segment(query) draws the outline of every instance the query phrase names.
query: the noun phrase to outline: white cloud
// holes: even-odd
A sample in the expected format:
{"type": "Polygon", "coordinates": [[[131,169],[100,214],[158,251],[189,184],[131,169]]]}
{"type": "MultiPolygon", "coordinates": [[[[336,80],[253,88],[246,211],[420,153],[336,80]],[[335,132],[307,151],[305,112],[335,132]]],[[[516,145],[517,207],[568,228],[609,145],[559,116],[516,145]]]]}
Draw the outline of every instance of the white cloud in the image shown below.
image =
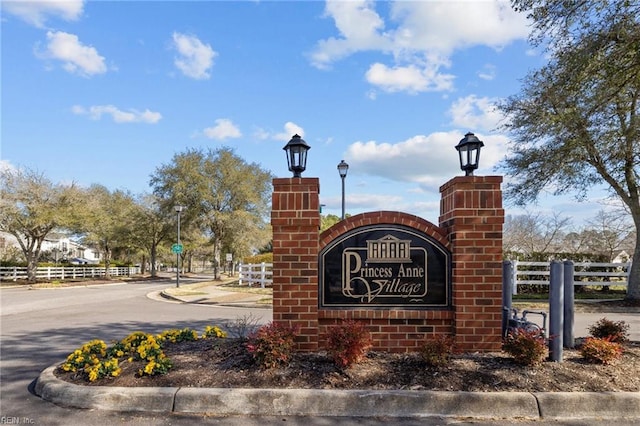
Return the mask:
{"type": "MultiPolygon", "coordinates": [[[[350,164],[350,169],[359,174],[379,177],[398,182],[410,182],[415,183],[424,191],[437,191],[441,184],[456,175],[460,174],[458,155],[454,147],[465,134],[457,129],[449,132],[438,132],[427,135],[418,135],[401,142],[393,143],[381,143],[374,141],[363,142],[359,141],[349,145],[344,158],[350,164]]],[[[490,171],[503,157],[506,151],[507,137],[500,135],[493,135],[486,137],[476,134],[486,144],[481,153],[480,169],[484,171],[490,171]]]]}
{"type": "Polygon", "coordinates": [[[162,117],[161,113],[151,111],[147,109],[140,111],[133,109],[126,111],[121,110],[112,105],[107,105],[91,106],[88,109],[78,105],[72,107],[72,113],[79,115],[87,115],[92,119],[97,120],[101,119],[103,114],[110,115],[115,123],[147,123],[154,124],[160,121],[162,117]]]}
{"type": "Polygon", "coordinates": [[[230,138],[237,138],[242,136],[240,129],[229,119],[215,119],[215,125],[211,127],[205,128],[203,132],[206,137],[212,139],[218,140],[222,140],[230,138]]]}
{"type": "Polygon", "coordinates": [[[496,129],[500,122],[504,117],[495,106],[496,99],[485,97],[479,98],[473,94],[469,96],[457,99],[451,106],[448,113],[452,118],[452,124],[459,128],[465,128],[474,131],[490,131],[496,129]]]}
{"type": "Polygon", "coordinates": [[[431,184],[436,185],[443,181],[442,176],[451,176],[457,169],[457,156],[454,147],[460,137],[458,132],[440,132],[427,136],[419,135],[397,143],[379,143],[375,141],[362,142],[358,141],[348,147],[345,158],[353,169],[361,173],[401,182],[413,182],[430,186],[431,184]]]}
{"type": "MultiPolygon", "coordinates": [[[[529,33],[526,17],[513,11],[507,0],[453,2],[435,1],[418,2],[398,1],[392,3],[389,22],[385,22],[375,9],[382,3],[365,0],[353,1],[327,0],[325,14],[334,20],[339,36],[319,41],[310,56],[311,63],[320,69],[329,68],[331,64],[349,55],[363,51],[377,51],[391,56],[391,63],[384,64],[379,61],[369,67],[366,77],[369,83],[386,91],[406,91],[412,93],[424,91],[447,91],[452,89],[454,76],[441,71],[450,66],[450,57],[457,50],[474,46],[487,46],[499,50],[515,40],[525,39],[529,33]]],[[[484,72],[479,78],[491,78],[491,72],[484,72]]]]}
{"type": "Polygon", "coordinates": [[[489,81],[494,80],[496,75],[496,68],[495,66],[490,64],[486,64],[477,74],[479,78],[489,81]]]}
{"type": "Polygon", "coordinates": [[[400,22],[394,36],[396,48],[414,51],[433,51],[449,54],[458,49],[474,46],[483,45],[496,49],[500,49],[517,39],[526,39],[529,33],[525,14],[514,12],[506,0],[487,1],[415,2],[397,1],[392,4],[392,20],[400,22]]]}
{"type": "Polygon", "coordinates": [[[0,173],[5,171],[8,172],[12,173],[16,171],[18,169],[14,166],[7,160],[0,159],[0,173]]]}
{"type": "Polygon", "coordinates": [[[286,122],[283,127],[283,131],[275,133],[261,128],[257,129],[254,133],[254,137],[261,140],[267,140],[269,139],[288,142],[293,135],[297,134],[302,137],[304,137],[304,129],[298,125],[292,122],[286,122]]]}
{"type": "Polygon", "coordinates": [[[355,52],[365,50],[377,50],[390,43],[388,38],[380,32],[384,29],[384,22],[374,10],[375,2],[368,0],[347,1],[339,0],[327,0],[325,10],[325,16],[333,18],[337,29],[340,33],[341,38],[330,37],[329,39],[319,41],[316,50],[309,55],[314,66],[323,69],[329,68],[331,63],[355,52]]]}
{"type": "Polygon", "coordinates": [[[173,47],[178,51],[179,56],[175,58],[174,64],[186,76],[195,79],[210,79],[210,70],[213,65],[213,58],[218,54],[207,44],[205,44],[196,37],[174,32],[173,35],[173,47]]]}
{"type": "Polygon", "coordinates": [[[366,74],[366,78],[368,82],[388,92],[395,92],[404,91],[414,94],[419,92],[432,91],[443,91],[452,90],[454,75],[439,73],[440,64],[432,62],[426,64],[422,67],[416,64],[412,64],[407,66],[395,66],[390,68],[383,64],[379,63],[372,64],[366,74]]]}
{"type": "Polygon", "coordinates": [[[33,26],[40,28],[44,28],[48,18],[53,17],[57,17],[67,21],[75,21],[82,15],[84,3],[84,0],[46,0],[36,1],[15,0],[11,1],[2,1],[2,9],[20,18],[33,26]]]}
{"type": "MultiPolygon", "coordinates": [[[[376,193],[354,193],[348,192],[345,197],[345,202],[348,206],[348,210],[357,211],[369,211],[392,210],[401,210],[404,202],[402,195],[395,195],[376,193]]],[[[323,197],[321,201],[327,209],[341,209],[341,196],[334,196],[332,197],[323,197]]]]}
{"type": "Polygon", "coordinates": [[[102,74],[106,72],[105,58],[99,54],[97,50],[93,47],[82,44],[76,35],[60,31],[54,32],[48,30],[47,35],[48,43],[45,52],[38,54],[46,59],[51,59],[58,60],[63,62],[63,67],[66,71],[86,77],[98,74],[102,74]]]}
{"type": "Polygon", "coordinates": [[[288,141],[293,136],[296,134],[304,138],[304,129],[298,125],[292,122],[286,122],[284,126],[284,132],[275,135],[275,138],[279,140],[284,140],[288,141]]]}

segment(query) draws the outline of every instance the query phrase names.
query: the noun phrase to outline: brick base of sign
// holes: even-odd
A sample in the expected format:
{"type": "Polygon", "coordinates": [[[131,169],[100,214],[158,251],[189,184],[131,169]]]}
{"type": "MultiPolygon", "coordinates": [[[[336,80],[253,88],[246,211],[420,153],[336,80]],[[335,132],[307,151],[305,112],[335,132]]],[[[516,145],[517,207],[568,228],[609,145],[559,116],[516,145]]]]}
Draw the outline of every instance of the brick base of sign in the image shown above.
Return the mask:
{"type": "Polygon", "coordinates": [[[500,186],[501,177],[456,177],[441,187],[442,196],[440,226],[436,226],[419,217],[398,212],[373,212],[354,216],[340,222],[320,235],[319,182],[317,178],[284,178],[274,179],[272,219],[273,237],[273,320],[298,327],[297,349],[301,351],[322,350],[328,328],[349,319],[363,322],[371,334],[375,350],[394,352],[417,352],[425,341],[437,335],[449,335],[454,337],[457,349],[464,351],[497,351],[501,346],[502,296],[502,228],[504,216],[500,186]],[[452,257],[451,306],[441,309],[361,308],[335,309],[319,308],[318,255],[322,248],[339,236],[355,228],[376,224],[400,224],[423,232],[450,249],[452,257]]]}

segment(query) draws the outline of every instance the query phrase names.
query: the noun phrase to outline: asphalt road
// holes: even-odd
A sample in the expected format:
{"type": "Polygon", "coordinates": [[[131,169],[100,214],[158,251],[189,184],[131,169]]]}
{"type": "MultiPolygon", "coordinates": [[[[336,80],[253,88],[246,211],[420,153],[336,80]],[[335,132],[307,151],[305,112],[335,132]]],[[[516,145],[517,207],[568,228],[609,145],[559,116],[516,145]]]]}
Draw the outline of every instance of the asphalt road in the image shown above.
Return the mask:
{"type": "MultiPolygon", "coordinates": [[[[271,319],[271,311],[267,309],[236,308],[185,304],[164,301],[150,296],[171,285],[171,280],[148,282],[55,289],[0,288],[0,424],[65,425],[181,425],[206,424],[241,425],[292,424],[308,425],[359,424],[373,425],[390,423],[397,424],[444,425],[452,424],[499,425],[500,421],[477,421],[466,419],[386,419],[266,417],[259,418],[247,417],[218,418],[214,417],[171,414],[125,413],[96,410],[84,410],[61,407],[42,400],[32,393],[33,382],[43,369],[63,360],[71,351],[91,339],[98,338],[108,342],[121,339],[134,331],[158,332],[170,328],[190,327],[200,331],[207,325],[227,325],[243,317],[252,317],[264,323],[271,319]]],[[[640,330],[640,313],[634,317],[633,329],[640,330]]],[[[584,421],[552,423],[558,425],[584,425],[584,421]]],[[[523,422],[518,425],[537,425],[541,422],[523,422]]],[[[605,425],[604,420],[588,423],[595,425],[605,425]]],[[[621,426],[628,423],[617,422],[621,426]]]]}
{"type": "Polygon", "coordinates": [[[0,424],[74,425],[79,424],[95,425],[120,424],[182,424],[170,418],[161,418],[157,415],[124,415],[113,413],[62,408],[42,400],[33,394],[31,389],[34,380],[44,368],[62,361],[72,351],[89,340],[97,338],[108,342],[121,339],[134,331],[160,332],[166,329],[189,327],[202,331],[206,325],[226,325],[246,316],[250,316],[263,323],[271,320],[271,311],[267,309],[227,308],[165,302],[146,297],[150,293],[156,292],[172,285],[169,281],[150,282],[57,289],[44,289],[4,288],[0,290],[0,424]]]}

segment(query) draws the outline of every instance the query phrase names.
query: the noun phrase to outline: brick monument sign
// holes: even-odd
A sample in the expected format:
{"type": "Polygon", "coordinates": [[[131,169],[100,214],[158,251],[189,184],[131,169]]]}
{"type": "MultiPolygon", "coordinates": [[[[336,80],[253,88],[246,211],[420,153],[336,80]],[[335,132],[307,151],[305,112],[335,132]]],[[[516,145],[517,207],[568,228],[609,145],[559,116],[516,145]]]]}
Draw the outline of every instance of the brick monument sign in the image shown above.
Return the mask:
{"type": "Polygon", "coordinates": [[[440,188],[441,195],[439,227],[415,215],[390,211],[371,212],[349,217],[320,234],[319,180],[315,178],[277,178],[273,180],[272,214],[273,242],[273,321],[298,327],[297,350],[314,351],[322,349],[328,327],[349,319],[364,323],[371,334],[375,350],[394,352],[418,351],[425,341],[437,335],[453,336],[457,349],[464,351],[498,351],[501,347],[502,305],[502,237],[504,214],[502,206],[501,176],[470,176],[452,178],[440,188]]]}

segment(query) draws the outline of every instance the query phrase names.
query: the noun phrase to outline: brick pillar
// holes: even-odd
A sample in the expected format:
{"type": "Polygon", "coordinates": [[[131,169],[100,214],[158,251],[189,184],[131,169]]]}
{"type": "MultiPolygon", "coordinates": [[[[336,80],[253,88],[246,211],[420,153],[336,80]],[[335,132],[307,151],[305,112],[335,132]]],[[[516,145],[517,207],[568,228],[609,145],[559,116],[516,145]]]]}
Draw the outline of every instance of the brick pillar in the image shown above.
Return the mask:
{"type": "Polygon", "coordinates": [[[441,187],[440,227],[446,231],[452,248],[452,287],[454,311],[454,330],[457,347],[464,351],[496,351],[501,349],[502,287],[502,241],[504,217],[504,210],[502,206],[501,176],[466,176],[454,178],[441,187]]]}
{"type": "Polygon", "coordinates": [[[273,321],[299,327],[299,336],[297,340],[297,351],[314,351],[318,349],[318,264],[320,217],[319,207],[319,178],[277,178],[273,180],[272,210],[271,221],[273,233],[273,321]]]}

